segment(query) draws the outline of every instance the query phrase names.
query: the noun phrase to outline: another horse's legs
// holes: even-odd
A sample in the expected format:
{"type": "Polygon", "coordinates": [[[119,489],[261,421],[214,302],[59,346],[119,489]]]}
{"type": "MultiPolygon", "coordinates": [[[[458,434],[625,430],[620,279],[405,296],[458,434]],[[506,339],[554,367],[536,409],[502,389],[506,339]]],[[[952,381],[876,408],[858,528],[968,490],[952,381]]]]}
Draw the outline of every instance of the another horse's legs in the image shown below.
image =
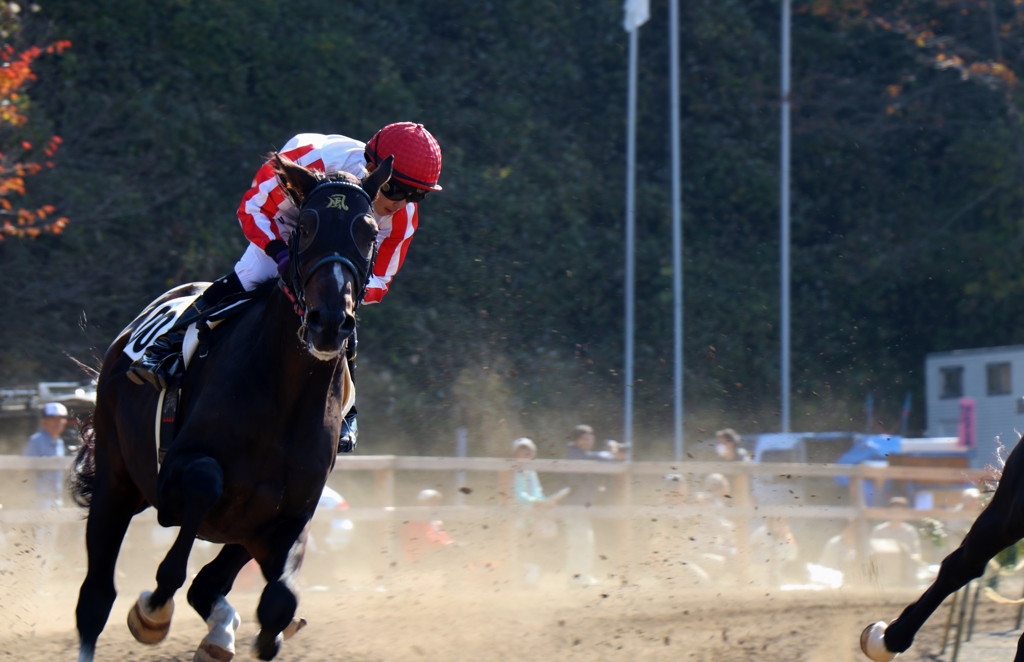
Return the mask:
{"type": "Polygon", "coordinates": [[[183,506],[181,527],[175,541],[158,568],[156,589],[153,593],[144,592],[129,614],[129,627],[136,639],[143,643],[154,644],[164,639],[168,631],[173,610],[173,596],[184,583],[187,577],[187,562],[196,536],[203,520],[219,499],[223,491],[223,471],[216,461],[208,457],[201,457],[190,461],[181,473],[181,490],[183,506]]]}
{"type": "MultiPolygon", "coordinates": [[[[916,634],[926,621],[947,597],[974,579],[982,575],[989,560],[1002,550],[1024,537],[1024,521],[1021,517],[1024,495],[1017,495],[1010,485],[996,493],[992,501],[976,520],[959,548],[946,557],[941,564],[937,578],[918,600],[907,607],[897,619],[884,628],[884,646],[890,654],[905,652],[911,645],[916,634]]],[[[869,626],[862,637],[862,649],[866,638],[870,638],[869,631],[877,626],[869,626]]],[[[875,659],[892,659],[881,652],[875,659]]]]}
{"type": "Polygon", "coordinates": [[[277,655],[284,640],[305,625],[304,621],[293,621],[298,602],[298,597],[294,588],[296,576],[305,551],[308,519],[290,520],[275,527],[261,538],[258,545],[253,547],[254,554],[268,583],[261,596],[257,611],[257,615],[261,628],[254,639],[252,655],[262,660],[271,660],[277,655]]]}
{"type": "Polygon", "coordinates": [[[80,640],[80,662],[91,662],[98,637],[106,623],[116,595],[114,579],[116,561],[125,533],[132,518],[142,505],[143,497],[125,475],[119,484],[115,484],[107,459],[97,460],[97,472],[92,494],[86,532],[86,542],[88,561],[87,575],[81,587],[76,612],[76,617],[80,640]]]}
{"type": "Polygon", "coordinates": [[[227,602],[226,597],[239,571],[253,557],[242,545],[230,544],[224,546],[216,558],[205,566],[194,579],[188,591],[188,601],[207,623],[210,632],[202,641],[195,655],[194,662],[223,662],[233,658],[235,650],[235,633],[240,623],[240,618],[232,606],[227,602]]]}

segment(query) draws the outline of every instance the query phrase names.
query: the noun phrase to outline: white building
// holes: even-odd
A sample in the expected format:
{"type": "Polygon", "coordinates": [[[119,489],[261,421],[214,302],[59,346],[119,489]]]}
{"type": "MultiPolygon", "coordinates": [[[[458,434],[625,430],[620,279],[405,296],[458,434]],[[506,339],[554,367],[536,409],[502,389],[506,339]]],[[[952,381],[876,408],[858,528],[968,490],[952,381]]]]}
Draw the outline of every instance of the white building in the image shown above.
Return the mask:
{"type": "Polygon", "coordinates": [[[1014,447],[1024,427],[1024,345],[1015,346],[969,349],[927,354],[926,359],[926,388],[927,436],[938,437],[958,436],[961,398],[973,398],[976,404],[976,450],[971,460],[971,466],[980,467],[995,463],[996,436],[1008,450],[1014,447]]]}

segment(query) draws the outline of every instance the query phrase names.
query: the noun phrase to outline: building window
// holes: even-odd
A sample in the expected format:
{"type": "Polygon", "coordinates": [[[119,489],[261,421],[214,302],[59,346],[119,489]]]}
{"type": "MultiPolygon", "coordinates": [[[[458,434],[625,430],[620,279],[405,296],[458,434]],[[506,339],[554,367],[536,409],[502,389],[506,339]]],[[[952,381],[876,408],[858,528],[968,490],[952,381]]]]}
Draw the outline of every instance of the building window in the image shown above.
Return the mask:
{"type": "Polygon", "coordinates": [[[1002,363],[994,363],[986,365],[987,382],[987,394],[991,396],[994,395],[1005,395],[1011,393],[1010,362],[1004,362],[1002,363]]]}
{"type": "Polygon", "coordinates": [[[944,399],[959,398],[963,396],[963,366],[948,366],[940,368],[941,391],[940,398],[944,399]]]}

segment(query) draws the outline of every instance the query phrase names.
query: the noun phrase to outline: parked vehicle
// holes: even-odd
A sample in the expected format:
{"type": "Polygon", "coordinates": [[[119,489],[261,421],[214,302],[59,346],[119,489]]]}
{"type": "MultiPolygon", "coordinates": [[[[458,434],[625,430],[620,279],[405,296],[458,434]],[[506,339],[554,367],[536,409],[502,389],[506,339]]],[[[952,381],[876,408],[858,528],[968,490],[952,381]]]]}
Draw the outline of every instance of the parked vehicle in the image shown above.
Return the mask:
{"type": "MultiPolygon", "coordinates": [[[[757,435],[754,441],[753,461],[763,463],[834,464],[865,435],[849,432],[811,432],[806,433],[770,433],[757,435]]],[[[783,505],[846,505],[847,490],[839,488],[833,480],[829,477],[796,479],[780,471],[778,474],[763,474],[757,477],[753,485],[754,498],[760,504],[783,505]]]]}

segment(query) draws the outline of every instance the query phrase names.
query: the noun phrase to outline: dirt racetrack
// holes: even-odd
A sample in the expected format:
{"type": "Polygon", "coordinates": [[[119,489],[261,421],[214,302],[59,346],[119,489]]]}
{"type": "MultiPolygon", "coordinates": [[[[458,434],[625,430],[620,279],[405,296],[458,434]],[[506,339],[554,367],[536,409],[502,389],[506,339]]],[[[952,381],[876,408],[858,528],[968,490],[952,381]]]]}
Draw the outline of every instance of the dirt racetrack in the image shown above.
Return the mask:
{"type": "MultiPolygon", "coordinates": [[[[686,590],[639,579],[573,590],[565,588],[512,589],[499,580],[489,583],[476,576],[464,582],[455,571],[435,577],[385,577],[360,585],[343,581],[329,587],[306,585],[299,611],[311,624],[285,645],[278,659],[311,661],[472,660],[476,661],[569,660],[691,660],[699,662],[764,661],[844,662],[863,659],[856,645],[861,628],[872,620],[893,618],[912,595],[844,591],[748,591],[686,590]]],[[[41,586],[27,572],[16,576],[6,571],[0,579],[0,660],[74,660],[78,652],[73,613],[79,582],[71,577],[41,586]]],[[[194,649],[207,630],[179,592],[175,617],[168,640],[152,648],[134,642],[123,620],[136,593],[152,582],[123,576],[119,579],[120,595],[98,647],[96,660],[191,660],[194,649]]],[[[247,645],[255,630],[254,616],[259,586],[243,587],[232,594],[232,602],[242,616],[237,659],[247,659],[247,645]]],[[[938,652],[945,608],[923,630],[911,651],[899,660],[930,660],[938,652]]],[[[978,615],[977,632],[1006,630],[1012,627],[1015,609],[982,603],[978,615]]]]}
{"type": "MultiPolygon", "coordinates": [[[[310,625],[285,645],[277,660],[377,662],[408,660],[521,662],[525,660],[651,660],[709,662],[852,662],[866,659],[858,650],[859,633],[870,621],[894,619],[919,590],[886,591],[876,583],[863,589],[786,590],[748,585],[696,586],[680,565],[639,559],[616,568],[611,558],[601,568],[599,585],[573,589],[557,569],[543,574],[539,586],[526,589],[509,570],[513,562],[477,563],[478,557],[499,558],[497,552],[479,547],[496,529],[473,527],[482,536],[473,542],[469,531],[452,526],[457,536],[471,541],[429,565],[404,565],[401,556],[383,567],[367,568],[370,549],[354,544],[342,552],[308,554],[300,576],[301,594],[299,612],[310,625]]],[[[7,527],[0,539],[0,660],[76,660],[75,602],[84,573],[83,523],[62,524],[54,542],[38,526],[7,527]],[[48,542],[50,553],[43,552],[39,541],[48,542]]],[[[118,562],[117,584],[119,596],[97,647],[97,661],[189,660],[207,629],[179,590],[170,636],[152,648],[133,641],[124,619],[140,590],[154,589],[155,568],[175,533],[139,516],[133,523],[118,562]]],[[[256,630],[255,609],[263,581],[255,569],[245,568],[229,598],[242,617],[236,659],[248,659],[248,644],[256,630]]],[[[911,650],[898,660],[933,660],[938,653],[948,607],[944,606],[923,629],[911,650]]],[[[1017,608],[982,601],[977,612],[976,633],[1004,632],[1013,628],[1017,608]]],[[[217,551],[215,546],[199,543],[190,562],[190,577],[217,551]]],[[[1020,581],[1009,580],[1003,588],[1005,595],[1020,595],[1020,581]]],[[[558,548],[549,548],[544,554],[558,557],[558,548]]]]}

